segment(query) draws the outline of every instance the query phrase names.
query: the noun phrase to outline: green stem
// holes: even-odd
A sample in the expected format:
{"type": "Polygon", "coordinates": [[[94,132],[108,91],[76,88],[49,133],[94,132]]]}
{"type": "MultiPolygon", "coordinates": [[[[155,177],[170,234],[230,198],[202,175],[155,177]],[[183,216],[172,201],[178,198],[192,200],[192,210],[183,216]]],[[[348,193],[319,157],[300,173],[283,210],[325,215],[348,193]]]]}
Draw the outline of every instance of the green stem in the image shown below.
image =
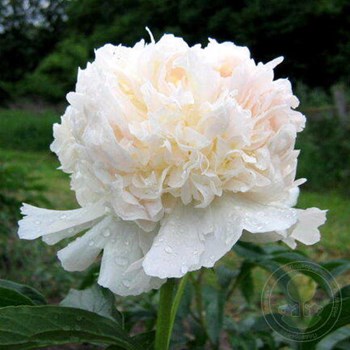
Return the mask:
{"type": "Polygon", "coordinates": [[[171,312],[170,334],[172,334],[172,331],[174,324],[178,308],[180,304],[185,288],[187,281],[190,275],[188,273],[181,279],[175,296],[174,301],[171,312]]]}
{"type": "Polygon", "coordinates": [[[155,350],[168,350],[178,307],[180,303],[188,277],[186,274],[180,282],[174,299],[174,293],[175,281],[174,279],[170,279],[161,287],[160,292],[160,297],[158,313],[157,325],[156,329],[155,350]]]}
{"type": "Polygon", "coordinates": [[[157,324],[156,329],[155,350],[168,350],[168,346],[170,339],[170,330],[171,314],[173,297],[173,293],[175,285],[175,279],[168,279],[168,281],[161,287],[160,292],[160,298],[158,312],[157,324]]]}

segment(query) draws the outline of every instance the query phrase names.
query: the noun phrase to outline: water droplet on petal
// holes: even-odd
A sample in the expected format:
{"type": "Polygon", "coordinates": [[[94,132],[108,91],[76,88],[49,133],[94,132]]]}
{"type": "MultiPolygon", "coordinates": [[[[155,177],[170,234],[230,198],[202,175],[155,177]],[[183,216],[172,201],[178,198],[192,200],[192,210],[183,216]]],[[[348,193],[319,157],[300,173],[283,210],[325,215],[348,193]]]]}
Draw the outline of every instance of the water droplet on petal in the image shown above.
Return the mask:
{"type": "Polygon", "coordinates": [[[126,266],[128,264],[128,260],[126,258],[122,257],[117,257],[114,259],[116,264],[120,266],[126,266]]]}
{"type": "Polygon", "coordinates": [[[131,288],[130,287],[131,284],[129,280],[123,280],[122,284],[127,288],[131,288]]]}
{"type": "Polygon", "coordinates": [[[38,220],[36,221],[35,222],[36,225],[40,225],[41,223],[42,222],[38,220]]]}
{"type": "Polygon", "coordinates": [[[198,254],[198,250],[194,250],[193,253],[193,255],[197,255],[198,254]]]}
{"type": "Polygon", "coordinates": [[[108,238],[111,234],[110,230],[107,229],[103,234],[103,236],[107,238],[107,236],[108,238]]]}
{"type": "Polygon", "coordinates": [[[173,250],[170,246],[166,246],[164,250],[165,250],[165,252],[170,254],[174,251],[173,250]]]}
{"type": "Polygon", "coordinates": [[[63,214],[60,216],[60,219],[64,219],[67,218],[67,215],[63,214]]]}
{"type": "Polygon", "coordinates": [[[92,240],[90,240],[89,245],[91,247],[96,243],[92,240]]]}
{"type": "Polygon", "coordinates": [[[181,267],[181,273],[185,274],[188,270],[187,266],[183,265],[181,267]]]}

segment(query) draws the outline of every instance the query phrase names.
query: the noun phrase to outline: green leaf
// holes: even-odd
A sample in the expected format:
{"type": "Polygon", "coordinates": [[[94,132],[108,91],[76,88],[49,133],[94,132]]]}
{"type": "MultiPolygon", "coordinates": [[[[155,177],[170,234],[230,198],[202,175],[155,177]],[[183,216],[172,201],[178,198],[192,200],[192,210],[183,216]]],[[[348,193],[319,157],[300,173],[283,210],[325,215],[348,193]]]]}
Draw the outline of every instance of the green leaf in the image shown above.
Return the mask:
{"type": "MultiPolygon", "coordinates": [[[[33,304],[38,305],[42,305],[46,304],[46,301],[43,295],[33,288],[29,286],[21,284],[6,280],[0,279],[0,288],[4,288],[12,291],[17,293],[23,297],[23,301],[25,297],[26,298],[28,299],[32,302],[27,304],[28,305],[33,304]]],[[[7,306],[2,304],[1,301],[1,297],[0,299],[0,306],[7,306]]],[[[14,304],[7,304],[9,305],[8,306],[13,305],[16,305],[14,304]]],[[[16,304],[18,305],[26,305],[24,304],[16,304]]]]}
{"type": "Polygon", "coordinates": [[[155,338],[155,332],[153,331],[149,332],[143,333],[137,335],[132,338],[135,342],[141,346],[143,350],[153,350],[154,346],[155,338]]]}
{"type": "Polygon", "coordinates": [[[265,259],[267,256],[266,257],[266,252],[259,246],[250,243],[238,241],[233,247],[232,250],[239,255],[245,258],[246,259],[254,261],[259,260],[265,259]]]}
{"type": "Polygon", "coordinates": [[[239,286],[242,294],[246,300],[249,304],[252,302],[254,295],[254,284],[252,276],[252,270],[255,265],[247,261],[244,261],[241,266],[240,272],[237,278],[239,282],[239,286]]]}
{"type": "MultiPolygon", "coordinates": [[[[154,350],[155,332],[153,331],[150,332],[142,333],[137,335],[133,337],[132,338],[135,343],[138,344],[139,348],[143,350],[154,350]]],[[[109,346],[106,350],[119,350],[124,349],[119,346],[115,345],[111,345],[113,346],[109,346]]]]}
{"type": "Polygon", "coordinates": [[[14,290],[0,287],[0,307],[12,306],[25,305],[34,305],[34,304],[31,299],[21,294],[14,290]]]}
{"type": "Polygon", "coordinates": [[[335,331],[331,333],[323,339],[321,340],[317,346],[317,350],[323,350],[334,349],[338,343],[339,343],[347,339],[350,339],[350,328],[347,326],[340,328],[335,331]]]}
{"type": "Polygon", "coordinates": [[[277,281],[285,296],[288,298],[290,297],[289,292],[289,288],[291,288],[294,284],[294,283],[287,271],[286,271],[277,263],[271,260],[267,260],[265,261],[258,261],[257,260],[256,265],[269,272],[270,272],[277,281]]]}
{"type": "Polygon", "coordinates": [[[338,276],[341,274],[346,272],[350,270],[350,260],[344,259],[338,259],[334,260],[328,261],[322,264],[322,267],[326,268],[332,275],[334,277],[338,276]]]}
{"type": "Polygon", "coordinates": [[[238,271],[234,270],[231,269],[225,266],[222,265],[216,268],[215,269],[215,273],[219,284],[222,289],[228,289],[231,283],[238,275],[238,271]]]}
{"type": "Polygon", "coordinates": [[[305,332],[307,334],[313,334],[313,340],[306,342],[301,345],[301,349],[308,349],[306,350],[314,349],[317,343],[322,339],[339,328],[344,326],[350,324],[350,298],[348,297],[343,299],[339,298],[335,299],[330,303],[325,306],[311,321],[311,326],[306,329],[305,332]]]}
{"type": "Polygon", "coordinates": [[[79,290],[83,290],[88,288],[95,284],[97,280],[99,274],[100,266],[98,265],[94,265],[86,272],[85,276],[82,281],[79,287],[79,290]]]}
{"type": "Polygon", "coordinates": [[[273,257],[273,260],[281,264],[285,264],[287,268],[288,267],[299,273],[306,275],[312,279],[326,292],[328,296],[333,297],[333,291],[331,285],[333,278],[332,274],[327,270],[315,263],[314,263],[304,256],[298,253],[291,252],[289,253],[285,253],[279,254],[273,257]]]}
{"type": "Polygon", "coordinates": [[[6,307],[0,309],[0,350],[17,350],[38,349],[50,346],[74,343],[98,343],[108,345],[119,345],[122,349],[133,350],[140,349],[121,327],[118,323],[107,318],[88,311],[73,308],[52,306],[19,306],[15,307],[6,307]]]}
{"type": "Polygon", "coordinates": [[[210,286],[203,287],[203,298],[206,315],[207,332],[209,337],[214,344],[218,344],[221,331],[223,326],[224,316],[224,310],[226,298],[226,291],[220,289],[216,289],[210,286]]]}
{"type": "Polygon", "coordinates": [[[93,312],[97,314],[105,317],[110,318],[118,322],[120,326],[123,326],[123,317],[121,313],[119,313],[115,306],[115,299],[114,294],[107,289],[106,289],[96,284],[91,287],[84,290],[79,290],[71,289],[68,294],[65,298],[60,304],[61,306],[66,307],[70,307],[77,308],[93,312]]]}
{"type": "Polygon", "coordinates": [[[346,298],[350,297],[350,285],[349,285],[342,287],[338,292],[336,295],[336,297],[346,298]]]}

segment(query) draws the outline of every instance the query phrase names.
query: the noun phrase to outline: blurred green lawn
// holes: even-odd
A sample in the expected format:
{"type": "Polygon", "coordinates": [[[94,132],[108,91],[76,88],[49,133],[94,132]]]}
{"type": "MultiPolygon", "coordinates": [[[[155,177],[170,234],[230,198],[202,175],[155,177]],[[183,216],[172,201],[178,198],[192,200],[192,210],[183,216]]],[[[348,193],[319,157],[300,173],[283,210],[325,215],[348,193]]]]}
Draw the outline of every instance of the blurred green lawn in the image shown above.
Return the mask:
{"type": "MultiPolygon", "coordinates": [[[[59,163],[54,154],[49,152],[48,146],[52,139],[52,134],[51,130],[53,122],[58,121],[57,115],[51,112],[46,112],[41,115],[25,112],[0,110],[0,163],[19,165],[31,175],[35,177],[37,182],[45,187],[43,194],[50,204],[46,206],[55,209],[71,209],[77,207],[74,193],[70,190],[69,177],[58,169],[59,163]]],[[[82,278],[82,274],[68,274],[61,269],[55,254],[57,247],[47,247],[40,240],[27,242],[19,240],[16,235],[16,226],[11,231],[4,235],[0,236],[0,255],[5,254],[11,261],[11,266],[6,269],[0,259],[0,278],[6,278],[30,284],[46,292],[54,298],[65,294],[70,286],[76,286],[82,278]]],[[[350,243],[350,199],[338,192],[309,192],[302,189],[298,205],[300,208],[315,207],[329,210],[327,223],[322,228],[322,238],[320,243],[313,246],[305,246],[299,245],[298,249],[304,251],[312,258],[320,262],[332,258],[343,258],[347,256],[350,243]]]]}

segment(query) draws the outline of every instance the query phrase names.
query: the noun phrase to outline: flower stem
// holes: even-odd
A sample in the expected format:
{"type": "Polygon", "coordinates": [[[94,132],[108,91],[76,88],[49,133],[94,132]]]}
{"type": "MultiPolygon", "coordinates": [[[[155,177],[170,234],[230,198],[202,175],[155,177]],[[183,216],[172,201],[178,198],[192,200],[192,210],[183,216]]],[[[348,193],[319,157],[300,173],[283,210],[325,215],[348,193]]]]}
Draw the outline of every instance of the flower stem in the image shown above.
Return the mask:
{"type": "Polygon", "coordinates": [[[155,350],[168,350],[174,323],[175,321],[177,310],[179,306],[184,290],[188,277],[186,274],[180,282],[174,299],[174,293],[175,281],[174,279],[170,279],[161,287],[160,292],[160,297],[158,313],[157,325],[156,329],[155,350]]]}
{"type": "Polygon", "coordinates": [[[173,293],[175,285],[175,279],[168,279],[168,281],[161,287],[160,292],[160,299],[159,303],[157,324],[156,331],[155,350],[168,350],[168,346],[170,339],[170,330],[171,314],[173,297],[173,293]]]}

